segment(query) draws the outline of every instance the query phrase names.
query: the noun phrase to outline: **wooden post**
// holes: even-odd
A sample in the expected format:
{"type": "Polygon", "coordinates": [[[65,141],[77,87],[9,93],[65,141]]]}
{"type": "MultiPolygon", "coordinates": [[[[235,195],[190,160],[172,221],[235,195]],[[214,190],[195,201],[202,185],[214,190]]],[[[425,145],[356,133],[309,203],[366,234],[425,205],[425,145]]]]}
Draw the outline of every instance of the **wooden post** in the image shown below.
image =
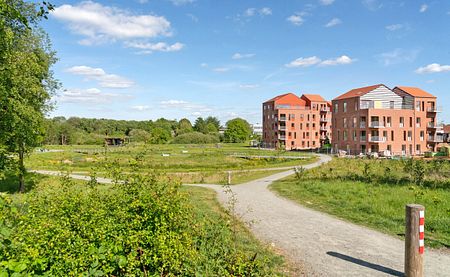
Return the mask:
{"type": "Polygon", "coordinates": [[[405,258],[404,269],[406,277],[424,277],[423,268],[424,237],[424,213],[425,209],[424,206],[415,204],[407,204],[405,211],[406,224],[405,235],[405,258]]]}
{"type": "Polygon", "coordinates": [[[230,185],[231,183],[231,171],[228,171],[228,175],[227,184],[230,185]]]}

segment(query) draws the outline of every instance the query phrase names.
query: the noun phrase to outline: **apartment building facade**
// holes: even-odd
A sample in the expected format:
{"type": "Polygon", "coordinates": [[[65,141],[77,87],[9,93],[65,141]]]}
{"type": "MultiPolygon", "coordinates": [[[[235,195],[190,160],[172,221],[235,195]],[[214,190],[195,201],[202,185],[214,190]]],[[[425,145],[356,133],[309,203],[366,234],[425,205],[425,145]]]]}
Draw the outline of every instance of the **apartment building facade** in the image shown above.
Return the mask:
{"type": "Polygon", "coordinates": [[[304,94],[300,97],[292,93],[289,93],[277,96],[263,103],[263,147],[291,150],[303,150],[320,148],[323,144],[331,140],[331,103],[328,102],[319,95],[313,94],[304,94]]]}
{"type": "Polygon", "coordinates": [[[390,155],[405,155],[409,156],[420,155],[427,151],[436,151],[438,144],[443,141],[442,131],[437,123],[437,114],[439,110],[436,104],[436,97],[418,88],[410,87],[396,87],[392,90],[383,84],[353,89],[332,100],[333,111],[332,115],[333,133],[333,139],[332,146],[335,152],[342,150],[352,155],[364,154],[374,152],[390,155]]]}

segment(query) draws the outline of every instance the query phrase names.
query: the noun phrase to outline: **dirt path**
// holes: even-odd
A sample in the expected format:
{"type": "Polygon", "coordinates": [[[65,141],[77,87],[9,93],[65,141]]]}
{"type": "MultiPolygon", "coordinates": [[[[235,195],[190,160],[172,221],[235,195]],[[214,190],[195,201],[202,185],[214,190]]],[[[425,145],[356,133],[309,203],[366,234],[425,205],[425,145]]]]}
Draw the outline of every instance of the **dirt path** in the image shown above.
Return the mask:
{"type": "MultiPolygon", "coordinates": [[[[291,201],[278,196],[267,188],[272,182],[293,174],[292,170],[243,184],[230,187],[237,197],[236,209],[246,222],[256,222],[250,227],[256,236],[267,243],[273,244],[283,252],[294,265],[302,265],[307,268],[308,276],[403,276],[404,242],[398,239],[385,234],[341,220],[326,214],[303,207],[291,201]]],[[[450,255],[427,249],[425,255],[425,270],[426,276],[450,276],[450,255]]],[[[212,185],[197,185],[204,187],[211,188],[217,191],[219,199],[222,203],[226,203],[229,197],[224,192],[222,186],[212,185]]],[[[308,169],[318,166],[322,163],[329,161],[329,157],[322,155],[320,161],[303,167],[308,169]]]]}
{"type": "MultiPolygon", "coordinates": [[[[329,215],[309,209],[274,194],[268,187],[272,182],[291,175],[294,171],[290,170],[243,184],[231,186],[237,200],[235,208],[237,213],[247,222],[253,222],[250,228],[259,239],[278,248],[294,265],[300,268],[305,268],[308,276],[403,276],[404,242],[388,235],[338,219],[329,215]]],[[[425,256],[425,276],[450,276],[450,255],[434,250],[426,249],[425,256]]],[[[202,184],[197,186],[215,189],[222,204],[227,203],[229,196],[224,191],[223,186],[202,184]]],[[[321,154],[319,161],[303,167],[309,169],[329,161],[330,157],[321,154]]],[[[89,180],[89,177],[71,174],[72,178],[84,180],[89,180]]],[[[43,174],[58,175],[58,172],[44,171],[34,171],[43,174]]],[[[111,183],[109,179],[98,179],[102,183],[111,183]]]]}

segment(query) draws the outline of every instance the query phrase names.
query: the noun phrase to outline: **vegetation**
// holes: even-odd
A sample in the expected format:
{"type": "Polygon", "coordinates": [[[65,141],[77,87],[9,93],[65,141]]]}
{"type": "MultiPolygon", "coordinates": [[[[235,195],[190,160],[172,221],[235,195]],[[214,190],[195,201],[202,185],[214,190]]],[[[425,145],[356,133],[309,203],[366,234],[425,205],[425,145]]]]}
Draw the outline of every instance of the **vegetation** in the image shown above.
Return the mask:
{"type": "Polygon", "coordinates": [[[393,160],[367,160],[335,159],[333,161],[318,168],[306,171],[301,171],[295,176],[274,183],[271,188],[281,195],[297,201],[303,205],[327,212],[342,218],[380,230],[393,235],[404,235],[404,210],[406,204],[415,203],[424,205],[426,210],[426,245],[433,247],[443,247],[450,248],[450,162],[443,160],[426,161],[418,160],[397,161],[393,160]]]}
{"type": "Polygon", "coordinates": [[[43,136],[44,114],[52,107],[48,104],[52,94],[58,86],[54,79],[50,68],[55,62],[55,55],[51,49],[49,40],[46,35],[36,24],[40,16],[45,16],[47,12],[46,7],[53,8],[45,3],[37,11],[35,5],[19,0],[0,2],[0,62],[0,106],[1,110],[0,125],[0,148],[2,153],[0,157],[3,160],[0,165],[15,164],[19,178],[19,190],[24,192],[24,178],[25,172],[24,159],[26,154],[42,142],[43,136]],[[4,161],[8,158],[8,162],[4,161]]]}
{"type": "Polygon", "coordinates": [[[94,178],[89,182],[75,182],[67,178],[47,177],[39,182],[29,193],[16,195],[0,194],[0,276],[40,275],[61,276],[83,275],[96,276],[190,276],[196,275],[247,276],[259,276],[276,275],[283,262],[281,258],[259,244],[231,215],[224,212],[215,200],[215,194],[211,191],[198,188],[180,188],[178,183],[167,181],[158,181],[153,175],[118,175],[112,171],[114,177],[127,182],[110,185],[98,185],[94,178]]]}
{"type": "Polygon", "coordinates": [[[189,132],[191,133],[186,133],[178,136],[171,142],[174,144],[209,144],[216,143],[220,142],[219,137],[214,135],[205,134],[198,132],[189,132]]]}
{"type": "Polygon", "coordinates": [[[245,142],[246,141],[250,138],[251,133],[251,129],[249,123],[245,120],[240,118],[236,118],[231,120],[226,123],[227,129],[224,134],[225,141],[233,143],[245,142]]]}

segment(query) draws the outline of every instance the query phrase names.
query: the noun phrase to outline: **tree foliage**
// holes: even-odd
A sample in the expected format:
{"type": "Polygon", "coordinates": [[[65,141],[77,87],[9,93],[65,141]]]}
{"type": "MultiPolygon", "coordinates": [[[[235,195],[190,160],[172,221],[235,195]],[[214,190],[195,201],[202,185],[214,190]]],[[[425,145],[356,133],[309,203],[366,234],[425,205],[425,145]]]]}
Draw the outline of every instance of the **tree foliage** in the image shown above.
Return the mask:
{"type": "Polygon", "coordinates": [[[226,123],[227,128],[225,132],[224,133],[225,141],[235,143],[240,142],[244,142],[249,139],[249,138],[251,134],[251,129],[249,123],[245,120],[241,118],[236,118],[231,120],[226,123]]]}
{"type": "Polygon", "coordinates": [[[176,137],[172,142],[172,143],[177,144],[204,144],[217,143],[220,141],[218,136],[215,135],[205,134],[198,132],[191,132],[189,133],[183,134],[176,137]]]}
{"type": "Polygon", "coordinates": [[[46,11],[42,6],[37,12],[35,5],[20,0],[0,1],[0,4],[0,44],[0,108],[2,116],[0,118],[0,145],[11,153],[17,154],[20,181],[19,190],[24,191],[23,177],[25,173],[24,156],[44,139],[44,116],[51,108],[49,101],[53,93],[59,87],[52,74],[51,67],[56,61],[55,54],[51,49],[49,40],[45,33],[34,24],[40,16],[45,15],[46,11]]]}

